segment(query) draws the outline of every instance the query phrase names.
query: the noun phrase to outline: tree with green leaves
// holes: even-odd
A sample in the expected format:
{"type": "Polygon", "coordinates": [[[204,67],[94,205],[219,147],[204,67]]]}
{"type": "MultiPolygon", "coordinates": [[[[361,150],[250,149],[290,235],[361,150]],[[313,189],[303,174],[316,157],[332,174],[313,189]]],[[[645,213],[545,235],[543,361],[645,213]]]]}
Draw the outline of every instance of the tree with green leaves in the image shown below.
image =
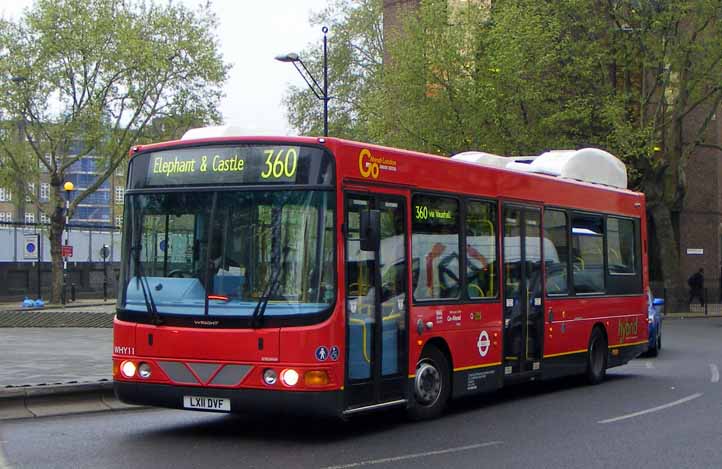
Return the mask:
{"type": "Polygon", "coordinates": [[[48,173],[51,191],[50,201],[39,205],[49,219],[53,277],[51,302],[60,301],[62,282],[61,240],[65,222],[63,185],[67,171],[77,162],[90,154],[100,159],[100,175],[91,185],[75,191],[68,212],[69,217],[85,199],[99,188],[125,158],[131,145],[148,140],[148,136],[174,134],[190,123],[219,122],[217,107],[228,68],[220,55],[215,30],[218,23],[208,4],[194,11],[178,4],[108,0],[39,0],[16,22],[2,20],[0,24],[0,108],[5,127],[0,146],[5,178],[30,182],[38,180],[40,171],[48,173]]]}
{"type": "MultiPolygon", "coordinates": [[[[386,62],[364,76],[363,86],[335,89],[333,98],[351,104],[347,114],[357,116],[353,127],[334,125],[335,113],[330,113],[332,134],[446,155],[472,149],[510,155],[537,154],[551,148],[603,147],[626,161],[632,188],[646,193],[648,214],[656,230],[650,233],[664,254],[659,260],[672,309],[678,309],[682,303],[683,280],[680,268],[678,216],[688,190],[687,170],[691,157],[702,149],[722,151],[711,130],[722,101],[722,0],[696,0],[633,2],[589,0],[509,0],[454,2],[443,0],[422,0],[419,7],[400,21],[398,34],[386,38],[377,58],[385,54],[386,62]]],[[[337,19],[336,28],[363,32],[354,19],[360,16],[381,23],[379,12],[364,3],[354,15],[331,15],[351,2],[343,2],[325,15],[337,19]]],[[[319,121],[292,99],[287,100],[294,127],[307,130],[301,123],[319,121]]],[[[331,62],[331,75],[344,78],[345,69],[331,62]]]]}
{"type": "MultiPolygon", "coordinates": [[[[312,17],[311,24],[318,27],[320,33],[322,25],[329,28],[328,44],[329,96],[329,135],[358,140],[367,140],[371,138],[369,127],[377,117],[377,113],[368,102],[378,91],[375,87],[382,71],[383,55],[383,39],[381,18],[382,0],[364,0],[353,2],[346,0],[335,0],[326,9],[312,17]]],[[[306,87],[299,88],[292,86],[284,98],[290,124],[303,135],[322,135],[323,123],[323,103],[306,87]]],[[[320,43],[308,45],[299,55],[313,75],[319,80],[323,75],[323,52],[320,43]]]]}

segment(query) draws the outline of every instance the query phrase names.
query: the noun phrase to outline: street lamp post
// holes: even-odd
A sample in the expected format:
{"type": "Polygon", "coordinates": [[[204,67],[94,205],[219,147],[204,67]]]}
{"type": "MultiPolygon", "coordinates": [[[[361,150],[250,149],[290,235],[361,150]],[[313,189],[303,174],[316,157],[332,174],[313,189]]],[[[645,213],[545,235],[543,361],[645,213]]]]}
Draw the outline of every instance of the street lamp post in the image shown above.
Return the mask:
{"type": "MultiPolygon", "coordinates": [[[[65,246],[69,246],[69,216],[70,194],[74,189],[74,184],[69,181],[65,182],[63,187],[66,195],[65,206],[65,225],[66,231],[65,246]]],[[[67,294],[67,256],[68,252],[66,251],[63,256],[63,285],[61,298],[63,305],[66,304],[67,294]]]]}
{"type": "Polygon", "coordinates": [[[305,65],[297,53],[290,53],[283,55],[276,56],[275,59],[282,62],[288,62],[292,63],[316,97],[324,102],[323,103],[324,136],[328,136],[328,103],[329,99],[328,92],[328,76],[327,53],[327,37],[328,27],[322,26],[323,38],[323,86],[320,86],[317,81],[305,65]]]}

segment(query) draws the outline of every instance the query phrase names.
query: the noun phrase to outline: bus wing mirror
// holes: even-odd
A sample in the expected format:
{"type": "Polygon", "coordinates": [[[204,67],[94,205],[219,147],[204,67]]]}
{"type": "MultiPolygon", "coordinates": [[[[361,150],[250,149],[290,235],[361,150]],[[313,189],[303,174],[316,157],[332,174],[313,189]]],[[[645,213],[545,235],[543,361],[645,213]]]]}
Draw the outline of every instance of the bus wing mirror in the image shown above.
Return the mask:
{"type": "Polygon", "coordinates": [[[380,237],[380,214],[379,210],[368,210],[360,212],[360,249],[364,251],[374,251],[378,249],[380,237]]]}

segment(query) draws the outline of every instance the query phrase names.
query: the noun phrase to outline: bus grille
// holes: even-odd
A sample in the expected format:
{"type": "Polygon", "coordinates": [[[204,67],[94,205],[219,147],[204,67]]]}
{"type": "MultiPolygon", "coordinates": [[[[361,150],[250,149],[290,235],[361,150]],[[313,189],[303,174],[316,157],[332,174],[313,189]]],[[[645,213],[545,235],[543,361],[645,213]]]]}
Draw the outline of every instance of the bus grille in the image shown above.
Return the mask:
{"type": "Polygon", "coordinates": [[[193,384],[227,386],[237,386],[246,376],[251,369],[251,365],[227,365],[212,363],[201,363],[189,362],[189,363],[166,361],[159,361],[158,364],[168,377],[177,384],[193,384]]]}

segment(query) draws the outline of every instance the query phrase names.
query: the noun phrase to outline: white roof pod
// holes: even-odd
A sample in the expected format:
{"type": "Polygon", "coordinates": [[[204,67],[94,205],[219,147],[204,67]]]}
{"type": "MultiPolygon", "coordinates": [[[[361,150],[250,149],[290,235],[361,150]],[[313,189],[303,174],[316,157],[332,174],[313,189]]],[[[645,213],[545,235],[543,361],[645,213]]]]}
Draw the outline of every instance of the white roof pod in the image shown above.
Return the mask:
{"type": "Polygon", "coordinates": [[[220,126],[212,126],[189,129],[182,137],[181,140],[190,140],[212,138],[242,136],[243,134],[242,129],[236,126],[226,125],[220,126]]]}
{"type": "Polygon", "coordinates": [[[502,168],[508,168],[510,164],[514,163],[527,164],[536,158],[536,156],[516,156],[510,157],[497,155],[479,151],[468,151],[451,156],[452,159],[464,161],[479,164],[484,166],[488,166],[502,168]]]}
{"type": "Polygon", "coordinates": [[[467,152],[451,157],[455,159],[473,162],[487,166],[498,167],[549,175],[610,186],[625,189],[627,188],[627,178],[626,167],[618,158],[603,150],[592,148],[586,148],[578,150],[555,150],[547,152],[535,157],[516,157],[510,158],[491,155],[498,159],[491,163],[484,156],[475,160],[468,156],[463,156],[473,153],[479,153],[487,155],[480,152],[467,152]]]}

